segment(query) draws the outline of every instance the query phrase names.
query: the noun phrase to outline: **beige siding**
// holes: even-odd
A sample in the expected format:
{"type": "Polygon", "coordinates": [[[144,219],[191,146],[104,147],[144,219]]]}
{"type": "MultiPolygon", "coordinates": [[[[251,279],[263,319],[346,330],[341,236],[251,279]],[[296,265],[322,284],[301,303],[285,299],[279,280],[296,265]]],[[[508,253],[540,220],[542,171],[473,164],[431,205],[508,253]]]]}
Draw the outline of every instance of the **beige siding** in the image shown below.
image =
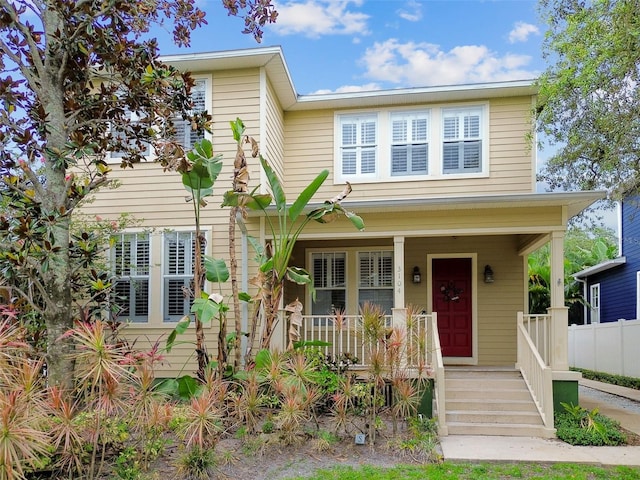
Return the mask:
{"type": "MultiPolygon", "coordinates": [[[[158,340],[163,346],[169,331],[174,327],[162,321],[161,291],[162,287],[161,264],[161,232],[166,229],[186,229],[195,228],[193,205],[185,201],[187,194],[177,173],[164,171],[160,165],[150,162],[137,165],[132,169],[123,170],[114,164],[110,178],[118,184],[118,188],[103,188],[96,196],[94,201],[83,206],[82,213],[105,218],[114,218],[121,213],[128,213],[141,222],[141,228],[153,230],[155,239],[152,246],[155,263],[152,267],[151,313],[148,325],[132,325],[125,330],[125,336],[130,340],[137,340],[136,347],[151,345],[158,340]]],[[[201,225],[210,235],[206,253],[216,258],[223,258],[229,264],[229,236],[228,232],[229,208],[220,208],[223,192],[231,188],[232,170],[236,149],[229,123],[238,116],[244,121],[249,133],[259,139],[259,69],[248,71],[236,71],[214,72],[212,76],[212,104],[208,107],[212,115],[214,152],[223,154],[223,168],[214,187],[214,195],[207,199],[208,205],[201,210],[201,225]]],[[[193,342],[175,346],[161,370],[159,376],[172,376],[191,373],[196,367],[193,342]]],[[[206,338],[210,355],[215,358],[218,326],[214,325],[206,328],[206,338]]],[[[260,177],[259,162],[249,157],[251,182],[250,187],[257,185],[260,177]]],[[[236,229],[236,250],[240,265],[242,263],[240,231],[236,229]]],[[[250,250],[248,271],[251,278],[255,273],[254,253],[250,250]]],[[[249,223],[250,234],[260,239],[259,223],[249,223]]],[[[230,294],[230,282],[222,286],[224,294],[230,294]]],[[[190,333],[178,339],[185,342],[194,335],[190,333]]],[[[233,313],[229,311],[229,324],[233,324],[233,313]]]]}
{"type": "MultiPolygon", "coordinates": [[[[534,191],[534,159],[525,137],[531,126],[529,121],[531,104],[530,96],[516,98],[496,99],[489,101],[489,157],[490,169],[488,177],[472,177],[451,179],[443,178],[417,181],[353,183],[354,191],[350,198],[362,200],[386,198],[408,198],[463,194],[529,193],[534,191]]],[[[332,172],[334,163],[334,112],[329,110],[285,113],[285,158],[287,173],[287,190],[293,192],[301,191],[318,172],[327,167],[332,172]]],[[[330,198],[342,189],[342,185],[334,185],[334,179],[331,175],[318,195],[319,199],[330,198]]],[[[443,108],[450,105],[437,105],[443,108]]]]}
{"type": "Polygon", "coordinates": [[[283,164],[284,154],[283,146],[284,140],[284,117],[282,109],[277,99],[271,83],[267,80],[266,102],[264,115],[265,121],[264,129],[266,137],[262,141],[261,150],[263,155],[274,169],[279,179],[285,183],[284,162],[283,164]]]}

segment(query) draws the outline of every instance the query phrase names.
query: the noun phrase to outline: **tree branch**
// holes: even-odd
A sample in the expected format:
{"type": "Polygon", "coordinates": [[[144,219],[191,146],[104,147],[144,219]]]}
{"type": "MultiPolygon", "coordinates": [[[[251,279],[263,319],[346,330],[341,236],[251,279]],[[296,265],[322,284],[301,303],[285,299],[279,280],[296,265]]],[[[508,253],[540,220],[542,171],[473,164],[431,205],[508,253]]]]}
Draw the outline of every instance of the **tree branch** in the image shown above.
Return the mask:
{"type": "Polygon", "coordinates": [[[35,304],[31,298],[31,295],[28,294],[14,284],[11,284],[11,289],[17,292],[31,307],[32,308],[40,314],[44,313],[43,312],[42,308],[41,308],[36,304],[35,304]]]}
{"type": "MultiPolygon", "coordinates": [[[[4,8],[9,15],[13,23],[23,36],[27,43],[31,56],[31,64],[37,71],[37,78],[44,78],[45,74],[45,67],[42,61],[40,50],[37,43],[33,37],[31,31],[25,24],[20,21],[20,18],[13,4],[5,0],[0,0],[0,6],[4,8]]],[[[19,67],[21,72],[30,84],[34,91],[39,91],[39,86],[34,77],[31,75],[27,66],[30,62],[22,62],[19,57],[16,63],[19,67]]],[[[8,46],[4,44],[3,49],[8,46]]]]}

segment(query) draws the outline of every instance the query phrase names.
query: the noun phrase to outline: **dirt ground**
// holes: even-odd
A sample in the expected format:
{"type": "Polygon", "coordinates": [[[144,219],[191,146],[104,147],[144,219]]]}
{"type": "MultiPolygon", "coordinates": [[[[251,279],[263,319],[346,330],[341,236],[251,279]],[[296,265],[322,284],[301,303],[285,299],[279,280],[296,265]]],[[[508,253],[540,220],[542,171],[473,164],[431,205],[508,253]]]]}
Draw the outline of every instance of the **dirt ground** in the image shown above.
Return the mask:
{"type": "MultiPolygon", "coordinates": [[[[319,469],[329,468],[340,465],[357,467],[363,465],[370,465],[388,467],[398,464],[406,464],[436,461],[441,458],[438,445],[433,451],[434,456],[431,460],[422,452],[417,450],[412,452],[407,448],[398,448],[397,444],[411,435],[406,429],[399,430],[395,436],[389,424],[380,432],[374,446],[355,444],[355,434],[336,443],[324,443],[308,435],[300,437],[296,444],[285,446],[279,443],[276,435],[256,434],[253,438],[242,440],[234,438],[225,438],[218,443],[215,450],[218,463],[210,478],[215,479],[244,480],[279,480],[299,476],[309,476],[319,469]]],[[[175,460],[179,454],[177,446],[169,446],[166,457],[151,467],[154,472],[153,477],[163,480],[170,480],[176,478],[175,460]]]]}

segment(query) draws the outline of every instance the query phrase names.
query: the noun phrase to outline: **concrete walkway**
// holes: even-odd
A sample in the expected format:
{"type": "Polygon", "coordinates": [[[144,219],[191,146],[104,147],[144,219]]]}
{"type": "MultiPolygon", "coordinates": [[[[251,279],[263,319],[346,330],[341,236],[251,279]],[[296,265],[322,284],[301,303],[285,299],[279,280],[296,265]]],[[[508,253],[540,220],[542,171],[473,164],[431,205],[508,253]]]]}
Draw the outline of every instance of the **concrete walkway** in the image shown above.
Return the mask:
{"type": "MultiPolygon", "coordinates": [[[[558,440],[527,437],[483,436],[451,435],[440,438],[443,457],[449,461],[492,461],[515,462],[575,463],[609,465],[640,466],[640,446],[606,447],[594,447],[572,446],[558,440]]],[[[640,435],[640,413],[607,404],[583,394],[580,398],[580,405],[588,409],[599,408],[601,413],[619,421],[624,428],[640,435]]],[[[582,379],[579,384],[635,401],[640,402],[640,391],[582,379]]]]}

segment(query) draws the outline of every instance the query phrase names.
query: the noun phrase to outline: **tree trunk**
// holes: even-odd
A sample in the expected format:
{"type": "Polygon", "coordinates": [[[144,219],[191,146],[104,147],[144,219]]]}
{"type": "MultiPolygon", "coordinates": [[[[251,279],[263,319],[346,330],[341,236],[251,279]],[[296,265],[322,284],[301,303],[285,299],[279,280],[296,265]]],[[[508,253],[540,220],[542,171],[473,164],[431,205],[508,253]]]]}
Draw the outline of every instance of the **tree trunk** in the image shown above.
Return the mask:
{"type": "Polygon", "coordinates": [[[241,359],[241,347],[242,328],[237,277],[237,262],[235,242],[236,218],[238,211],[238,207],[233,207],[230,212],[229,227],[228,236],[229,234],[230,273],[235,325],[234,356],[234,371],[240,367],[241,359]]]}
{"type": "MultiPolygon", "coordinates": [[[[193,294],[195,298],[199,298],[203,290],[202,289],[204,282],[204,274],[202,266],[202,252],[205,247],[205,238],[200,229],[199,221],[197,219],[196,224],[196,239],[195,248],[194,271],[194,277],[193,294]]],[[[195,322],[196,350],[198,366],[197,377],[203,382],[206,377],[205,372],[209,362],[208,354],[207,354],[203,324],[197,314],[195,314],[195,322]]]]}
{"type": "Polygon", "coordinates": [[[276,286],[272,283],[267,290],[269,293],[265,303],[265,323],[261,343],[261,349],[270,349],[271,340],[275,326],[278,320],[278,310],[282,296],[282,285],[278,282],[274,282],[276,286]]]}
{"type": "Polygon", "coordinates": [[[73,328],[73,319],[71,286],[71,274],[69,254],[69,216],[65,216],[57,221],[53,229],[56,246],[60,247],[59,251],[51,255],[49,268],[43,273],[43,281],[48,297],[43,315],[44,320],[47,331],[47,351],[46,355],[47,375],[49,386],[57,386],[67,392],[72,392],[75,363],[73,355],[74,345],[72,338],[63,335],[73,328]]]}

